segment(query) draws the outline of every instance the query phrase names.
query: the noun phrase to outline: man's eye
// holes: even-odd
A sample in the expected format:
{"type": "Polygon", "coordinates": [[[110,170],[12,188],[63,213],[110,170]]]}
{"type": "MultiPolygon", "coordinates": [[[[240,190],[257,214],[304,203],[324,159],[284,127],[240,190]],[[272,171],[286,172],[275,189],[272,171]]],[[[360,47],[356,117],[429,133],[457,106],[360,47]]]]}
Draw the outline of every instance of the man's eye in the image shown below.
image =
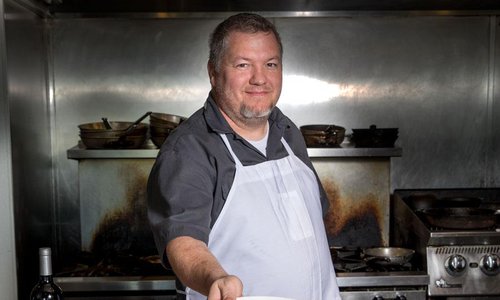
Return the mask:
{"type": "Polygon", "coordinates": [[[247,68],[249,64],[245,63],[239,63],[241,64],[237,64],[236,67],[239,68],[247,68]]]}
{"type": "Polygon", "coordinates": [[[267,63],[268,68],[273,68],[274,69],[278,67],[278,64],[276,63],[267,63]]]}

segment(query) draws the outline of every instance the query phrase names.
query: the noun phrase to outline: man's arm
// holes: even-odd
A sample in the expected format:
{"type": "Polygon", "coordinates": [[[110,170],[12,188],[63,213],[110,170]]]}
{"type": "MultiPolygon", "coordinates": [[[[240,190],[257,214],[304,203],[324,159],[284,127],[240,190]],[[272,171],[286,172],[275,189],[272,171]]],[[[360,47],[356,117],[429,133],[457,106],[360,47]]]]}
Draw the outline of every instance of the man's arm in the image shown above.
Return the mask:
{"type": "Polygon", "coordinates": [[[234,300],[238,297],[242,296],[243,285],[239,278],[228,274],[209,250],[205,243],[190,237],[182,236],[174,239],[167,244],[166,251],[169,262],[178,278],[183,284],[205,295],[208,295],[208,300],[234,300]]]}

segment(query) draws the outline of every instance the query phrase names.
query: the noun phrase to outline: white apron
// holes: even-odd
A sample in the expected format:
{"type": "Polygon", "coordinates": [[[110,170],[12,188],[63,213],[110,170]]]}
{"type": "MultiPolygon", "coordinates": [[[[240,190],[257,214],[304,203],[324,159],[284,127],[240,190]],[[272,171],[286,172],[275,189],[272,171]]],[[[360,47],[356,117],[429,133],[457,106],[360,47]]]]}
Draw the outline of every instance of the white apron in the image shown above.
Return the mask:
{"type": "MultiPolygon", "coordinates": [[[[287,297],[299,300],[334,300],[340,298],[325,231],[317,181],[313,172],[295,155],[284,139],[281,140],[289,155],[279,160],[267,161],[253,166],[243,166],[233,151],[225,135],[221,135],[236,164],[235,178],[225,204],[210,233],[208,247],[228,273],[237,276],[243,281],[243,296],[266,296],[287,297]]],[[[207,299],[206,297],[190,289],[186,288],[187,300],[207,299]]]]}

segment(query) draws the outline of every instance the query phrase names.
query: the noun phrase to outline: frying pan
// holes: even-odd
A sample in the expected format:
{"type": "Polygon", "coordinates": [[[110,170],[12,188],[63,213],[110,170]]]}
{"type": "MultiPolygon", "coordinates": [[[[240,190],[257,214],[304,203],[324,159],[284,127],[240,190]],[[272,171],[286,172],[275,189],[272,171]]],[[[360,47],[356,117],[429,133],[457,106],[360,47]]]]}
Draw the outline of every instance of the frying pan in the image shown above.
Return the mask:
{"type": "Polygon", "coordinates": [[[367,129],[352,129],[353,134],[352,136],[352,140],[355,144],[356,147],[387,147],[389,148],[394,147],[395,141],[397,140],[399,131],[398,128],[377,128],[376,125],[372,125],[367,129]]]}
{"type": "Polygon", "coordinates": [[[495,210],[484,208],[477,208],[456,207],[452,208],[431,208],[422,210],[421,212],[429,224],[432,226],[449,229],[483,229],[493,227],[496,223],[496,219],[495,210]]]}
{"type": "Polygon", "coordinates": [[[413,256],[415,251],[411,249],[396,247],[371,247],[363,250],[363,256],[364,260],[368,263],[374,263],[380,265],[403,265],[410,261],[413,256]]]}
{"type": "Polygon", "coordinates": [[[438,198],[434,195],[430,194],[423,194],[419,195],[412,195],[408,197],[408,202],[411,208],[416,211],[433,208],[450,208],[461,207],[476,208],[480,206],[481,202],[481,198],[471,197],[450,197],[438,198]]]}
{"type": "Polygon", "coordinates": [[[443,198],[438,199],[442,205],[441,207],[447,207],[452,208],[457,207],[461,207],[476,208],[480,206],[481,202],[481,198],[473,197],[447,197],[443,198]]]}
{"type": "Polygon", "coordinates": [[[300,130],[308,147],[338,147],[343,141],[345,137],[345,128],[340,126],[324,124],[318,124],[316,125],[305,125],[300,127],[300,130]]]}

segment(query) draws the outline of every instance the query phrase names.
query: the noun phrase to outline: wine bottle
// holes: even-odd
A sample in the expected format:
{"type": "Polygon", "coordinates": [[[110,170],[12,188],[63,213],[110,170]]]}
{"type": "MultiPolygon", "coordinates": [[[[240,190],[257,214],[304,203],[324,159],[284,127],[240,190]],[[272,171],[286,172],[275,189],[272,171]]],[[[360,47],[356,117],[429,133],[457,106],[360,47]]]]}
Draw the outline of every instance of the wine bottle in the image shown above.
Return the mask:
{"type": "Polygon", "coordinates": [[[51,248],[39,248],[39,259],[40,273],[39,278],[37,284],[33,288],[30,295],[30,300],[63,300],[63,294],[61,288],[54,283],[52,273],[51,248]]]}

